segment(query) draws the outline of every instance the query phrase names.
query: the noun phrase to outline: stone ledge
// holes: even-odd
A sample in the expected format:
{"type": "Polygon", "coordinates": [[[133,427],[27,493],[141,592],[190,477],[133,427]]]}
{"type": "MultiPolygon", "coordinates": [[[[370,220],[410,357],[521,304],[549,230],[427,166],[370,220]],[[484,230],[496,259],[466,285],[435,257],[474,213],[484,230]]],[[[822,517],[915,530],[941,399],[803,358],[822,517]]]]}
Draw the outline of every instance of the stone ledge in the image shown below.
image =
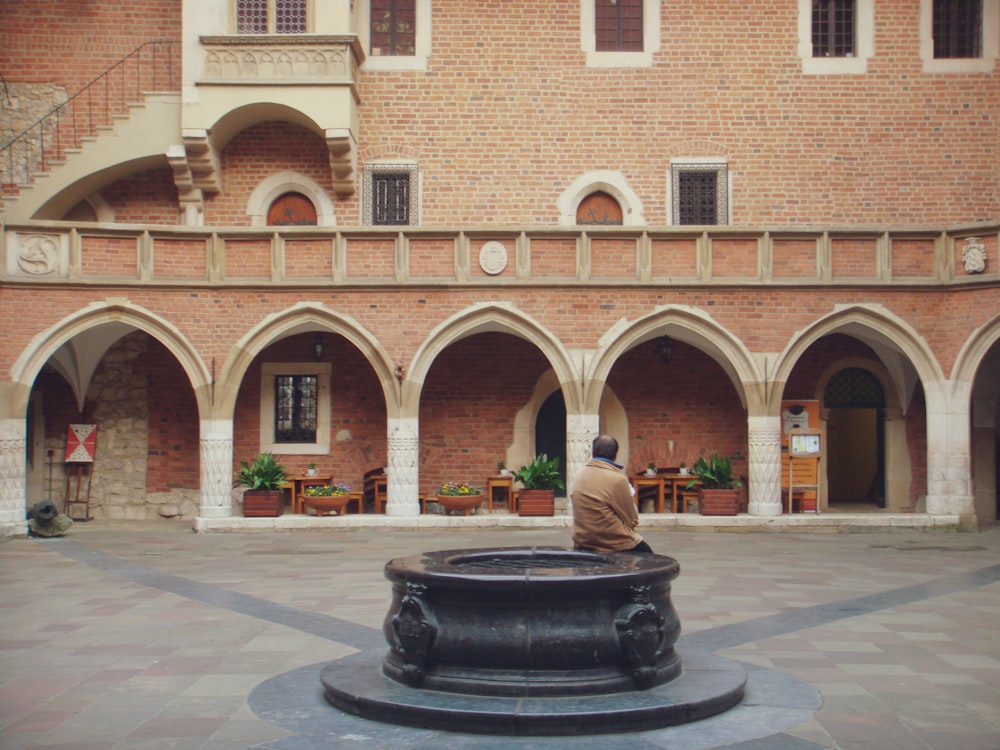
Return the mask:
{"type": "MultiPolygon", "coordinates": [[[[743,514],[736,516],[702,516],[694,514],[643,514],[640,529],[709,532],[731,532],[856,533],[898,531],[958,531],[961,527],[958,515],[934,516],[910,514],[799,514],[770,517],[751,516],[743,514]]],[[[433,514],[414,516],[399,516],[376,514],[329,516],[284,515],[276,518],[246,518],[238,516],[223,518],[196,518],[193,522],[193,531],[201,533],[296,531],[356,530],[379,528],[430,530],[459,528],[571,528],[571,516],[529,517],[495,513],[466,516],[433,514]]]]}

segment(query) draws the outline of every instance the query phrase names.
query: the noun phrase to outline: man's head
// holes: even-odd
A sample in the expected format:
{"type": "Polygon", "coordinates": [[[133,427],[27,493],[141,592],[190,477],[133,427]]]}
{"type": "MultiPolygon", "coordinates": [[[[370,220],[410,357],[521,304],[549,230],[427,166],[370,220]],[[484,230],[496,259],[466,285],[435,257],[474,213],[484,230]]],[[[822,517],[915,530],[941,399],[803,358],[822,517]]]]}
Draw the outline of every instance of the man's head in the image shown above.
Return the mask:
{"type": "Polygon", "coordinates": [[[611,460],[616,460],[618,449],[618,442],[612,435],[600,435],[593,441],[592,448],[592,456],[595,458],[603,458],[611,460]]]}

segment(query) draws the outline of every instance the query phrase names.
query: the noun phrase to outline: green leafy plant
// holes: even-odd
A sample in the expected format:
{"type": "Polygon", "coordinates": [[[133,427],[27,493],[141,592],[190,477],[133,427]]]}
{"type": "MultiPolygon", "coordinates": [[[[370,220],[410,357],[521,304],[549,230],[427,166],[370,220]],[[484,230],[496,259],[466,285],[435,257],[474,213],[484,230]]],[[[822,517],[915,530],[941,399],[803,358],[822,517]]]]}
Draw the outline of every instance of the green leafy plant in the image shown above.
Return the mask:
{"type": "Polygon", "coordinates": [[[699,484],[704,489],[734,489],[742,486],[741,482],[733,478],[732,473],[731,458],[723,457],[714,452],[708,459],[701,455],[692,465],[691,474],[695,477],[686,485],[689,489],[699,484]]]}
{"type": "Polygon", "coordinates": [[[242,486],[250,490],[279,490],[287,477],[287,472],[284,467],[279,464],[271,453],[260,453],[251,465],[246,461],[241,461],[239,470],[235,474],[234,486],[242,486]]]}
{"type": "Polygon", "coordinates": [[[466,482],[445,482],[440,485],[437,492],[438,495],[449,496],[459,496],[478,495],[482,494],[482,488],[472,486],[466,482]]]}
{"type": "Polygon", "coordinates": [[[309,486],[305,490],[305,495],[309,497],[338,496],[342,496],[348,494],[351,490],[351,486],[344,484],[337,484],[335,485],[309,486]]]}
{"type": "Polygon", "coordinates": [[[554,457],[550,459],[544,453],[537,456],[527,465],[523,466],[514,474],[514,478],[520,482],[525,490],[535,489],[550,490],[561,489],[565,486],[559,474],[559,457],[554,457]]]}

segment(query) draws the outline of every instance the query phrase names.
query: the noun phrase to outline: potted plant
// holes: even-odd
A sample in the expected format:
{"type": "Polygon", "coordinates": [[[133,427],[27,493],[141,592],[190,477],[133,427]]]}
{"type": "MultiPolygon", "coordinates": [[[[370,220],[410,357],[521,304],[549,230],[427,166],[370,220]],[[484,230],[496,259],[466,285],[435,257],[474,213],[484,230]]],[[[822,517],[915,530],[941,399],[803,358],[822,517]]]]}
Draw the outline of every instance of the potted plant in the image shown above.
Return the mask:
{"type": "Polygon", "coordinates": [[[555,490],[564,488],[564,483],[559,472],[559,457],[549,458],[544,453],[537,456],[529,463],[514,473],[514,478],[523,485],[518,495],[518,514],[522,516],[554,516],[554,500],[555,490]]]}
{"type": "Polygon", "coordinates": [[[699,514],[704,515],[737,515],[740,505],[739,488],[743,485],[732,476],[731,459],[714,453],[708,458],[701,456],[696,460],[691,470],[694,478],[685,486],[689,489],[697,487],[699,514]]]}
{"type": "Polygon", "coordinates": [[[506,466],[504,461],[499,461],[497,464],[498,475],[506,477],[512,475],[512,473],[506,466]]]}
{"type": "Polygon", "coordinates": [[[682,460],[679,464],[679,473],[682,475],[689,475],[690,471],[687,467],[686,462],[682,460]]]}
{"type": "Polygon", "coordinates": [[[315,510],[318,517],[330,512],[335,512],[341,516],[346,506],[350,501],[351,486],[344,484],[332,484],[330,485],[312,486],[306,487],[302,500],[303,504],[315,510]]]}
{"type": "Polygon", "coordinates": [[[239,469],[235,475],[234,486],[242,486],[246,488],[243,498],[243,514],[247,517],[280,516],[284,509],[284,496],[281,488],[287,477],[286,469],[279,464],[271,453],[260,453],[252,464],[241,460],[239,469]]]}
{"type": "Polygon", "coordinates": [[[306,476],[316,476],[317,471],[316,464],[311,462],[308,465],[306,472],[306,476]]]}
{"type": "Polygon", "coordinates": [[[657,472],[657,468],[654,460],[647,463],[645,472],[646,476],[650,476],[651,477],[656,476],[657,472]]]}
{"type": "Polygon", "coordinates": [[[483,500],[482,488],[473,486],[466,482],[446,482],[441,484],[437,491],[437,500],[446,513],[454,511],[462,511],[466,515],[470,515],[471,511],[480,506],[483,500]]]}

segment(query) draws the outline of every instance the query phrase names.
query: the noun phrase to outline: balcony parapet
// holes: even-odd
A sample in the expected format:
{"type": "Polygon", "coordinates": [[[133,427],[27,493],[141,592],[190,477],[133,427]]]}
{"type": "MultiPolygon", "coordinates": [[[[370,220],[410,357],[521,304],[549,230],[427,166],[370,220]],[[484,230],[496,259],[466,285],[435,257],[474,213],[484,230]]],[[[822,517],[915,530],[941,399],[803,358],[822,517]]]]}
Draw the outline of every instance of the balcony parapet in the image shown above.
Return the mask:
{"type": "Polygon", "coordinates": [[[357,101],[358,70],[365,57],[362,48],[356,36],[306,35],[241,35],[237,36],[204,36],[200,38],[203,51],[203,69],[198,84],[263,85],[349,85],[357,101]]]}
{"type": "Polygon", "coordinates": [[[291,286],[301,287],[570,286],[595,287],[889,287],[898,288],[994,285],[1000,281],[1000,221],[945,227],[845,227],[811,228],[696,227],[395,227],[307,227],[215,228],[178,226],[146,226],[34,221],[0,227],[0,282],[9,285],[199,286],[230,287],[291,286]]]}

